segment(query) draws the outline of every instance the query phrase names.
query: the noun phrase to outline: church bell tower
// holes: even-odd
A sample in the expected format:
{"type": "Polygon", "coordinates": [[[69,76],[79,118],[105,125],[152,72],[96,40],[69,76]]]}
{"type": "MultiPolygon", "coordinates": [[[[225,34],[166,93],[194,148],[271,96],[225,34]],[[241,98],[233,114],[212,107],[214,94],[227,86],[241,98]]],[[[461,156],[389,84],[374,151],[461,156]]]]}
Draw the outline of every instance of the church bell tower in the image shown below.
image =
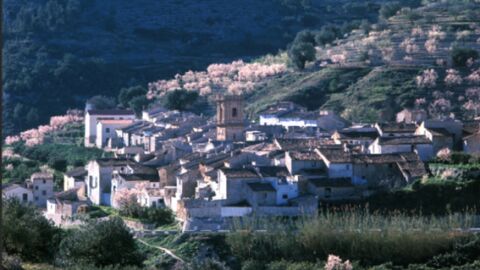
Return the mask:
{"type": "Polygon", "coordinates": [[[239,141],[244,139],[244,122],[243,101],[243,97],[236,95],[216,95],[217,109],[217,122],[216,137],[218,141],[239,141]]]}

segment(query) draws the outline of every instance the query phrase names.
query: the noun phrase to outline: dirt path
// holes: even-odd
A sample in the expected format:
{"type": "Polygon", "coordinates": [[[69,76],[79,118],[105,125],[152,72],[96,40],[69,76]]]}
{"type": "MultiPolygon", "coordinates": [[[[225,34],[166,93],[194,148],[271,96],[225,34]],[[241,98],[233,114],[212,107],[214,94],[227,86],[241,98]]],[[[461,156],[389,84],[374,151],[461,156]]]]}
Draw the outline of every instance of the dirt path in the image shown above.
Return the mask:
{"type": "Polygon", "coordinates": [[[169,249],[163,247],[157,246],[152,245],[148,243],[143,240],[139,239],[136,239],[140,242],[147,246],[158,249],[164,252],[173,258],[177,260],[183,262],[181,263],[185,263],[185,261],[181,258],[176,255],[169,249]]]}

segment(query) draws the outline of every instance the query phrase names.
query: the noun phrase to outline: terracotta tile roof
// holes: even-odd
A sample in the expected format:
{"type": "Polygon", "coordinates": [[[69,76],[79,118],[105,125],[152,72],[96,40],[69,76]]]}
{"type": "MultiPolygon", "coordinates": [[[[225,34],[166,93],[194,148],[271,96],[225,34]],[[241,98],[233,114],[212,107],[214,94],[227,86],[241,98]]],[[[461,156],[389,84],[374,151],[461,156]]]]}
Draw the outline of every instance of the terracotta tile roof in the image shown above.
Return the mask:
{"type": "Polygon", "coordinates": [[[431,144],[431,141],[423,135],[418,135],[420,136],[416,136],[388,137],[379,137],[377,142],[381,145],[392,145],[413,144],[431,144]]]}
{"type": "Polygon", "coordinates": [[[322,160],[322,158],[316,151],[312,150],[308,151],[289,151],[288,153],[290,157],[294,160],[322,160]]]}
{"type": "Polygon", "coordinates": [[[258,174],[256,173],[254,169],[250,168],[221,168],[223,169],[219,169],[229,178],[259,178],[258,174]]]}
{"type": "Polygon", "coordinates": [[[320,153],[328,161],[332,163],[349,163],[352,161],[352,157],[351,153],[346,152],[342,149],[317,149],[318,153],[320,153]]]}
{"type": "Polygon", "coordinates": [[[382,132],[387,133],[414,133],[417,127],[416,124],[402,123],[379,123],[378,125],[382,132]]]}
{"type": "Polygon", "coordinates": [[[310,149],[314,149],[320,147],[322,147],[322,145],[331,144],[331,142],[327,139],[276,139],[276,142],[279,147],[283,150],[293,150],[310,149]]]}
{"type": "Polygon", "coordinates": [[[93,109],[86,111],[91,115],[134,115],[134,113],[132,110],[116,109],[108,109],[102,110],[93,109]]]}

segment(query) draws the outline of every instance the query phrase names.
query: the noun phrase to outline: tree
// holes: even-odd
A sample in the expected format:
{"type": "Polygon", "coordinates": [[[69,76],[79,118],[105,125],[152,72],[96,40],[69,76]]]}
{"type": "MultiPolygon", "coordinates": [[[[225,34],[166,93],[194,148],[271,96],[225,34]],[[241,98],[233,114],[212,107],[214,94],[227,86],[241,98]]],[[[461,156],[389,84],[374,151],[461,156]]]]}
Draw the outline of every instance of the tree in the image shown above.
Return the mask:
{"type": "Polygon", "coordinates": [[[304,69],[306,61],[313,61],[315,58],[315,49],[314,47],[316,42],[315,39],[315,35],[311,31],[305,30],[298,33],[297,34],[293,42],[288,51],[288,55],[290,59],[295,66],[300,69],[304,69]]]}
{"type": "Polygon", "coordinates": [[[192,105],[197,101],[198,97],[198,92],[188,91],[182,89],[180,90],[176,90],[168,92],[165,97],[163,101],[163,105],[168,109],[173,110],[178,110],[183,111],[187,110],[192,109],[192,105]]]}
{"type": "Polygon", "coordinates": [[[63,172],[65,172],[67,168],[67,161],[64,159],[54,157],[50,159],[48,163],[49,166],[54,169],[63,172]]]}
{"type": "Polygon", "coordinates": [[[288,52],[288,55],[290,59],[295,66],[301,70],[305,68],[305,65],[307,61],[311,61],[315,60],[315,50],[314,46],[310,43],[294,43],[291,47],[288,52]]]}
{"type": "Polygon", "coordinates": [[[479,54],[476,50],[468,48],[454,48],[451,54],[453,64],[457,67],[466,67],[467,63],[470,59],[474,60],[478,59],[479,55],[479,54]]]}
{"type": "Polygon", "coordinates": [[[140,115],[143,109],[144,109],[152,102],[144,95],[142,96],[137,96],[131,99],[128,104],[131,109],[138,115],[140,115]]]}
{"type": "Polygon", "coordinates": [[[95,109],[111,109],[116,107],[116,104],[114,98],[98,95],[89,99],[87,102],[89,104],[95,109]]]}
{"type": "Polygon", "coordinates": [[[134,265],[141,266],[143,261],[143,255],[139,252],[134,239],[128,229],[120,218],[116,217],[105,221],[93,221],[73,231],[61,241],[58,254],[57,261],[61,266],[70,266],[80,264],[92,264],[96,266],[121,265],[134,265]]]}
{"type": "Polygon", "coordinates": [[[2,218],[2,227],[3,235],[1,240],[5,251],[9,254],[14,254],[19,256],[24,260],[37,262],[42,261],[47,262],[53,259],[54,253],[61,237],[61,230],[57,228],[49,221],[45,218],[39,210],[32,205],[25,205],[14,199],[8,199],[3,201],[2,218]]]}
{"type": "Polygon", "coordinates": [[[125,107],[129,107],[129,102],[134,98],[140,96],[145,96],[147,93],[147,89],[139,85],[127,88],[122,88],[118,96],[118,100],[121,105],[125,107]]]}
{"type": "Polygon", "coordinates": [[[387,3],[382,5],[379,11],[380,17],[384,19],[387,19],[395,15],[401,8],[401,7],[398,3],[394,2],[392,3],[387,3]]]}

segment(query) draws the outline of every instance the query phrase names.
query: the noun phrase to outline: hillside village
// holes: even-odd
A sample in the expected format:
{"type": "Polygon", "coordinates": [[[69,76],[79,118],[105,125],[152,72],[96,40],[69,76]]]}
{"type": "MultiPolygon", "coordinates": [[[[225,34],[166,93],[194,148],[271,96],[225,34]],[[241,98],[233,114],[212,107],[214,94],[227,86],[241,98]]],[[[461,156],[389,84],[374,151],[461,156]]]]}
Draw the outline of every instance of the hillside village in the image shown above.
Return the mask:
{"type": "Polygon", "coordinates": [[[54,191],[53,174],[36,172],[24,185],[12,184],[2,190],[4,197],[16,197],[25,202],[31,202],[45,210],[45,215],[59,224],[74,220],[78,213],[85,212],[88,206],[97,205],[120,208],[129,200],[134,200],[144,207],[170,208],[182,226],[183,231],[228,230],[231,218],[245,216],[315,216],[323,203],[354,202],[379,192],[402,188],[431,174],[428,162],[458,151],[474,155],[480,153],[480,120],[463,121],[451,118],[429,119],[425,111],[406,109],[398,113],[396,122],[374,123],[352,123],[330,111],[309,111],[293,102],[279,102],[260,113],[258,122],[249,121],[244,114],[245,105],[242,96],[218,95],[216,114],[213,118],[156,107],[143,111],[141,117],[136,117],[133,111],[122,109],[97,110],[86,108],[84,120],[84,146],[113,153],[113,157],[90,160],[86,166],[75,168],[65,173],[63,191],[54,191]]]}
{"type": "Polygon", "coordinates": [[[175,0],[161,1],[71,0],[7,1],[3,21],[6,31],[5,65],[2,159],[2,229],[0,233],[0,269],[13,270],[138,270],[143,269],[210,270],[480,270],[480,0],[277,0],[240,2],[175,0]]]}

